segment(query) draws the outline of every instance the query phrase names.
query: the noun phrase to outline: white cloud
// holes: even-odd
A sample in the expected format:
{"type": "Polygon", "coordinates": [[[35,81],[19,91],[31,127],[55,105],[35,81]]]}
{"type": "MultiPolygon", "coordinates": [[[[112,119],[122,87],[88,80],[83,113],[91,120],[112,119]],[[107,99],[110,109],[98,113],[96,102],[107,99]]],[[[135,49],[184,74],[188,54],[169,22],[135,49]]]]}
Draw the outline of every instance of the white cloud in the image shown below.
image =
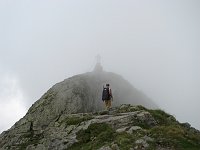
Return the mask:
{"type": "Polygon", "coordinates": [[[25,98],[25,97],[21,88],[20,87],[19,81],[14,77],[8,75],[4,75],[0,80],[0,108],[1,106],[0,113],[0,133],[8,129],[17,121],[24,116],[27,110],[23,102],[25,98]]]}

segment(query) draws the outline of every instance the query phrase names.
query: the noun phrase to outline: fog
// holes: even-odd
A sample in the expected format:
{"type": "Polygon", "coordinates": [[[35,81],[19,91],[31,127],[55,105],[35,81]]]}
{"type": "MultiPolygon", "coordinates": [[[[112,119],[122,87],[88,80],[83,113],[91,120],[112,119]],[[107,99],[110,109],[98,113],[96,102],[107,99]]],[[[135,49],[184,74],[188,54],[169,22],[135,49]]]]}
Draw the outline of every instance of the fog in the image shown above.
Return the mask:
{"type": "Polygon", "coordinates": [[[42,0],[12,1],[2,0],[0,2],[0,107],[0,132],[9,128],[24,115],[30,106],[37,100],[51,87],[56,83],[74,75],[92,71],[95,65],[95,57],[97,54],[101,55],[101,62],[104,70],[122,75],[127,80],[135,87],[144,93],[153,100],[160,108],[173,115],[181,122],[188,122],[194,127],[200,129],[199,109],[200,101],[200,16],[200,0],[127,0],[123,1],[117,0],[87,0],[83,1],[79,0],[72,1],[64,0],[42,0]]]}

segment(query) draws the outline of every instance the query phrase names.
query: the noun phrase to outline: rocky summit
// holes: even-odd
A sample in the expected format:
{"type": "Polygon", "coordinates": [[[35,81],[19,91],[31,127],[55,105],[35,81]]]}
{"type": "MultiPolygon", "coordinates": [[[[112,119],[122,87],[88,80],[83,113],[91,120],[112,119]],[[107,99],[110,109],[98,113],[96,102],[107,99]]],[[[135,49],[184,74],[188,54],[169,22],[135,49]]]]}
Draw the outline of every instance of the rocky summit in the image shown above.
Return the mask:
{"type": "Polygon", "coordinates": [[[67,150],[65,149],[74,150],[200,150],[200,132],[192,127],[187,123],[179,123],[173,116],[168,114],[161,110],[157,109],[156,110],[148,109],[140,105],[136,106],[134,105],[124,104],[107,111],[100,111],[88,113],[78,113],[74,114],[62,113],[62,114],[40,130],[36,130],[31,122],[28,125],[25,120],[17,124],[8,131],[3,132],[0,137],[0,149],[5,150],[9,149],[14,150],[67,150]]]}
{"type": "Polygon", "coordinates": [[[95,71],[74,76],[56,84],[51,88],[37,101],[32,105],[25,116],[17,122],[8,130],[0,134],[0,150],[63,150],[67,149],[76,150],[93,150],[97,149],[102,150],[122,150],[147,149],[168,150],[175,149],[179,150],[184,149],[200,150],[200,136],[199,131],[191,127],[188,123],[181,124],[172,116],[158,109],[155,103],[141,92],[135,88],[127,81],[117,74],[109,72],[105,72],[98,62],[94,70],[95,71]],[[104,111],[104,104],[101,99],[103,86],[108,82],[111,86],[114,97],[114,101],[112,103],[112,109],[108,111],[104,111]]]}

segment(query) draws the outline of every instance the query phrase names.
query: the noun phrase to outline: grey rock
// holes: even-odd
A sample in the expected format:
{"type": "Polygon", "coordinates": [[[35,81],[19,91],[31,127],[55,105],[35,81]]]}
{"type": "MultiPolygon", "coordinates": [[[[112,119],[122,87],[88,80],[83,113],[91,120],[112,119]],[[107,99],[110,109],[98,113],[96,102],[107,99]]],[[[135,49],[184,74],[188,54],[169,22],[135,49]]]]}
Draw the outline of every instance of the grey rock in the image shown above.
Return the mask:
{"type": "Polygon", "coordinates": [[[104,146],[99,149],[100,150],[113,150],[108,146],[104,146]]]}
{"type": "Polygon", "coordinates": [[[127,133],[132,134],[134,130],[135,131],[138,130],[142,130],[142,128],[138,126],[132,126],[127,132],[127,133]]]}
{"type": "MultiPolygon", "coordinates": [[[[5,150],[9,148],[15,150],[21,150],[21,146],[24,146],[24,149],[29,150],[52,150],[50,149],[61,150],[67,149],[75,143],[79,142],[77,136],[79,131],[88,129],[89,126],[95,123],[104,123],[109,124],[113,131],[119,132],[117,133],[113,133],[119,136],[124,134],[118,134],[121,132],[126,132],[130,134],[138,133],[134,135],[127,135],[135,137],[132,141],[134,147],[131,149],[140,150],[149,149],[149,144],[153,142],[153,143],[157,142],[150,136],[153,134],[149,134],[148,129],[144,129],[139,126],[142,120],[142,124],[148,124],[149,119],[155,121],[151,114],[147,110],[141,109],[143,110],[134,109],[138,111],[125,112],[121,113],[119,111],[120,107],[117,107],[112,110],[115,115],[109,114],[102,115],[101,112],[91,113],[81,113],[71,114],[63,113],[55,119],[50,122],[46,127],[42,127],[39,131],[37,125],[34,129],[33,123],[26,119],[22,119],[17,123],[8,131],[4,132],[0,135],[0,150],[5,150]],[[134,136],[136,135],[139,134],[138,138],[134,136]],[[139,120],[139,125],[134,125],[138,123],[139,120]]],[[[99,149],[103,150],[119,150],[121,145],[117,146],[116,141],[110,141],[113,143],[103,143],[106,144],[99,149]]],[[[171,149],[168,147],[159,147],[159,145],[154,149],[162,149],[166,148],[166,150],[171,149]]],[[[91,137],[90,142],[94,140],[97,137],[91,137]]],[[[128,105],[127,109],[134,107],[135,106],[128,105]]],[[[193,133],[197,134],[195,130],[190,132],[193,133]]],[[[121,140],[126,140],[122,135],[121,140]]],[[[151,125],[148,126],[151,127],[151,125]]]]}
{"type": "MultiPolygon", "coordinates": [[[[103,115],[96,115],[80,113],[76,114],[62,114],[56,119],[49,124],[42,130],[33,130],[35,129],[39,129],[33,127],[32,123],[28,122],[24,122],[16,125],[17,129],[16,128],[12,128],[9,132],[5,132],[1,136],[3,137],[1,137],[5,143],[0,143],[4,146],[2,147],[4,148],[8,146],[16,145],[27,144],[27,150],[39,149],[43,150],[44,149],[66,149],[78,141],[76,138],[76,134],[81,130],[86,130],[91,124],[96,123],[106,123],[111,125],[118,132],[120,132],[128,130],[134,130],[139,129],[139,127],[129,126],[129,125],[134,117],[135,118],[138,114],[142,113],[139,111],[134,112],[118,113],[116,114],[118,115],[107,115],[109,114],[103,115]],[[82,118],[90,116],[88,120],[85,120],[82,118]],[[26,127],[23,131],[24,132],[19,133],[22,129],[22,127],[26,127]],[[32,139],[33,143],[28,144],[27,142],[32,139]],[[75,118],[79,120],[72,120],[75,118]],[[18,134],[12,134],[14,133],[18,133],[18,134]],[[7,137],[11,137],[12,138],[7,138],[7,137]],[[80,118],[80,123],[79,121],[80,118]],[[16,130],[19,129],[21,130],[16,130]]],[[[116,144],[112,144],[111,148],[114,149],[118,150],[119,147],[116,144]]],[[[102,149],[108,149],[108,147],[102,147],[102,149]]],[[[116,110],[112,110],[117,112],[117,108],[116,110]]],[[[18,149],[17,147],[14,149],[18,149]]]]}
{"type": "Polygon", "coordinates": [[[111,149],[114,150],[120,150],[118,145],[114,143],[111,144],[111,149]]]}
{"type": "Polygon", "coordinates": [[[144,122],[148,123],[146,124],[152,127],[156,125],[157,125],[157,124],[156,120],[152,117],[150,113],[146,111],[142,111],[137,114],[137,118],[143,122],[144,122]]]}
{"type": "Polygon", "coordinates": [[[153,142],[154,140],[154,139],[146,135],[141,139],[143,139],[148,142],[153,142]]]}
{"type": "Polygon", "coordinates": [[[38,146],[30,145],[25,149],[28,150],[47,150],[47,148],[45,148],[45,146],[41,144],[36,145],[38,146]]]}
{"type": "Polygon", "coordinates": [[[183,123],[180,125],[184,126],[184,127],[189,129],[191,126],[190,124],[186,122],[187,123],[183,123]]]}
{"type": "Polygon", "coordinates": [[[123,127],[125,128],[120,128],[115,131],[119,133],[126,131],[128,127],[123,127]]]}
{"type": "Polygon", "coordinates": [[[141,148],[145,148],[149,147],[149,144],[143,139],[139,139],[135,141],[135,144],[139,145],[141,148]]]}

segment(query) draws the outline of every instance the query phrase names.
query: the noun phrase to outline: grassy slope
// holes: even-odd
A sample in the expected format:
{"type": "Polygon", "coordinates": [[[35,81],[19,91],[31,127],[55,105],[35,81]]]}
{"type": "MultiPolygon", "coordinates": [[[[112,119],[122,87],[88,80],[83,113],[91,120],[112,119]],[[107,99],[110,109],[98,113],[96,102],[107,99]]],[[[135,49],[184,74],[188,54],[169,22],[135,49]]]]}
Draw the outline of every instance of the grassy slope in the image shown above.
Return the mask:
{"type": "MultiPolygon", "coordinates": [[[[150,112],[158,124],[154,127],[150,127],[143,122],[134,125],[142,126],[143,130],[138,130],[131,134],[126,132],[118,133],[109,125],[105,123],[100,123],[102,124],[97,123],[91,124],[86,130],[82,130],[77,133],[77,139],[80,141],[70,147],[70,150],[92,150],[97,149],[105,145],[112,147],[113,143],[117,144],[121,150],[122,149],[127,150],[136,146],[135,141],[147,135],[155,140],[148,142],[149,146],[148,149],[152,150],[157,147],[161,147],[173,149],[184,150],[200,150],[200,135],[197,133],[195,133],[188,129],[184,127],[172,116],[168,114],[161,110],[149,110],[139,105],[137,108],[139,110],[144,110],[150,112]]],[[[127,106],[127,108],[119,109],[119,112],[135,111],[137,110],[129,110],[127,106]]]]}

